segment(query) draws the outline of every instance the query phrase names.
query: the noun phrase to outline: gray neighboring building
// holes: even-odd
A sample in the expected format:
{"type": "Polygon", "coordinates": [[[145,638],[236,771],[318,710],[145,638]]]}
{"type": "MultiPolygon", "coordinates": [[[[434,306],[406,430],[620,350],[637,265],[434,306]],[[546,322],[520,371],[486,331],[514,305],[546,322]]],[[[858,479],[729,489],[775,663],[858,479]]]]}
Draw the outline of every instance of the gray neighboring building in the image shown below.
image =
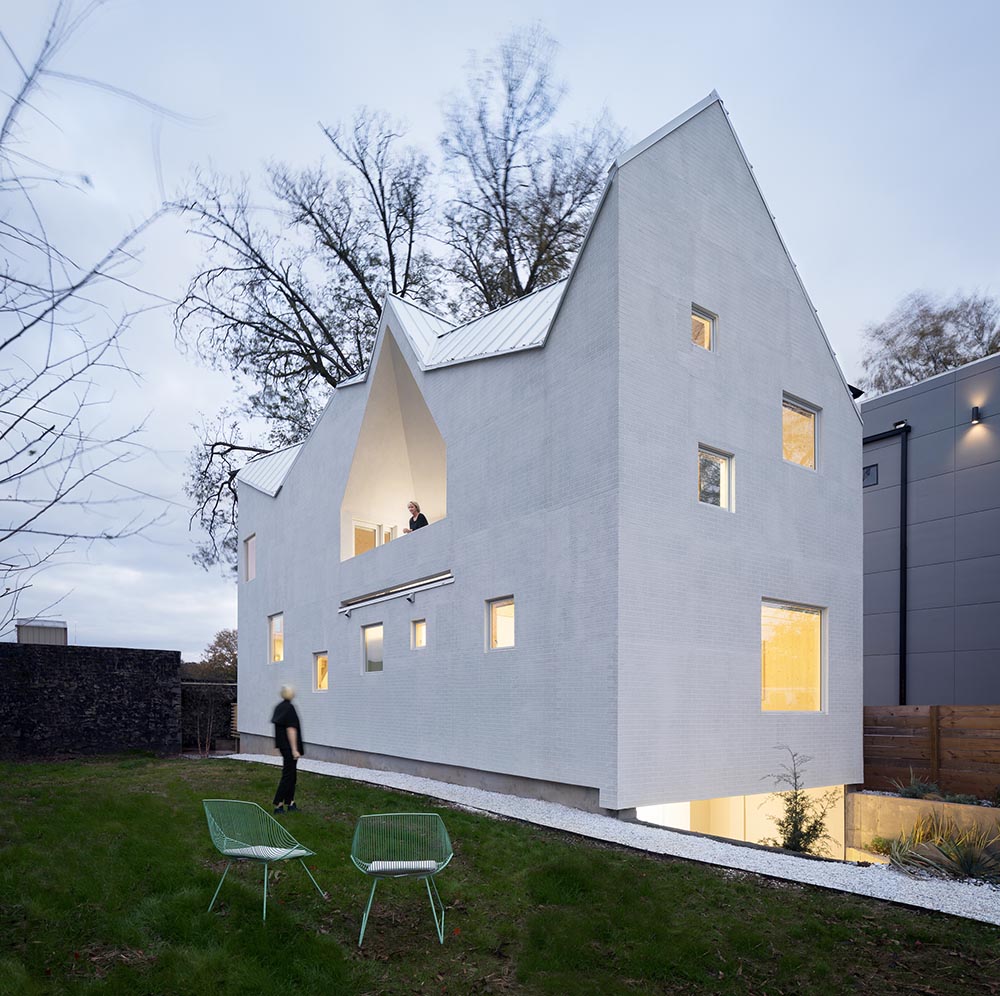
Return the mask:
{"type": "Polygon", "coordinates": [[[860,415],[719,98],[713,94],[617,159],[570,278],[461,327],[392,295],[386,300],[369,370],[338,388],[305,443],[253,462],[239,474],[239,700],[244,749],[268,749],[279,685],[295,684],[309,756],[404,771],[615,811],[674,806],[676,826],[757,839],[749,796],[767,790],[779,743],[811,755],[809,787],[858,782],[862,776],[860,415]],[[430,526],[402,536],[411,497],[421,502],[430,526]]]}
{"type": "Polygon", "coordinates": [[[922,382],[861,403],[865,429],[863,484],[864,506],[864,700],[866,705],[1000,704],[1000,417],[1000,355],[991,356],[922,382]],[[906,460],[905,493],[901,486],[901,464],[906,460]],[[904,496],[906,529],[900,529],[904,496]]]}

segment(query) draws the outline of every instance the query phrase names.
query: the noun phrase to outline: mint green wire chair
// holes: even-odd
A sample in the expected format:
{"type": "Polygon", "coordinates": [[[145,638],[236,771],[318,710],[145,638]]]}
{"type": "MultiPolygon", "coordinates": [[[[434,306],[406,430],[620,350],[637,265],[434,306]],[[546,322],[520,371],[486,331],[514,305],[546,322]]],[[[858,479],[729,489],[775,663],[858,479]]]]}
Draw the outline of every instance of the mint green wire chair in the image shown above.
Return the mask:
{"type": "Polygon", "coordinates": [[[452,844],[441,817],[435,813],[392,813],[361,816],[357,825],[352,842],[351,859],[364,874],[374,879],[363,918],[358,945],[362,944],[377,884],[381,878],[422,878],[425,882],[439,941],[443,944],[445,911],[433,877],[444,869],[453,857],[452,844]]]}
{"type": "Polygon", "coordinates": [[[234,860],[247,860],[262,863],[264,867],[263,921],[266,921],[269,864],[274,862],[297,858],[321,896],[325,895],[302,859],[316,853],[302,845],[274,818],[254,802],[215,799],[202,801],[213,843],[221,854],[229,859],[208,909],[210,913],[222,885],[234,860]]]}

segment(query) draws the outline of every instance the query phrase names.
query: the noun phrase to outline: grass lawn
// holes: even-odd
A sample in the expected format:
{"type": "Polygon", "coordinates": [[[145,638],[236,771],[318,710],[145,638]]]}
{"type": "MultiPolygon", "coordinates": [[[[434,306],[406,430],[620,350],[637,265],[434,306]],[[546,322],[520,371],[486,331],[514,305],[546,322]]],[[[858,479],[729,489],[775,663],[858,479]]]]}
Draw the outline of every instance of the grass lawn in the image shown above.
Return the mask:
{"type": "Polygon", "coordinates": [[[266,926],[261,923],[262,883],[258,866],[232,868],[212,914],[205,913],[224,864],[210,842],[200,802],[205,797],[241,798],[268,803],[279,769],[230,761],[122,757],[85,761],[0,764],[0,776],[9,789],[0,813],[0,994],[70,992],[136,994],[388,994],[419,993],[634,994],[638,993],[745,994],[1000,994],[1000,930],[986,925],[639,854],[507,821],[489,819],[402,794],[301,772],[298,795],[305,812],[284,818],[295,836],[319,853],[309,862],[329,898],[322,901],[297,863],[279,864],[272,880],[266,926]],[[348,859],[355,818],[363,812],[432,810],[443,813],[457,857],[437,880],[447,911],[445,945],[437,944],[424,884],[410,880],[380,884],[362,950],[355,944],[369,884],[348,859]]]}

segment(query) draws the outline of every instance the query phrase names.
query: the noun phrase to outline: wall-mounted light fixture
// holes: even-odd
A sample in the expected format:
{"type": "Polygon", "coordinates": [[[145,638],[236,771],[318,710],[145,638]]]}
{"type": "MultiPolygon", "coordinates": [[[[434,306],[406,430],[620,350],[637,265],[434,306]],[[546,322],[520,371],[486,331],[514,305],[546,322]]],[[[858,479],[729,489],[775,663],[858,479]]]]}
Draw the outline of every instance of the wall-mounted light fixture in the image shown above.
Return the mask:
{"type": "Polygon", "coordinates": [[[898,430],[904,428],[907,424],[907,419],[901,419],[893,422],[893,428],[898,430]]]}
{"type": "Polygon", "coordinates": [[[979,424],[981,420],[980,415],[980,406],[973,406],[971,410],[971,417],[970,421],[972,425],[979,424]]]}

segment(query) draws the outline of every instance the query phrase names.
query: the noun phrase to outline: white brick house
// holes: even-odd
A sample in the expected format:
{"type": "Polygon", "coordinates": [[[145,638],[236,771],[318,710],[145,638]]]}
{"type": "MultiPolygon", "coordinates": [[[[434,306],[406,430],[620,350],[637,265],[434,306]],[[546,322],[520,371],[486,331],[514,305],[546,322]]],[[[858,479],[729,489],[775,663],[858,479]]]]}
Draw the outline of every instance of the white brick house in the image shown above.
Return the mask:
{"type": "Polygon", "coordinates": [[[250,750],[270,747],[270,713],[282,682],[295,684],[310,756],[397,769],[618,811],[766,792],[779,743],[812,755],[810,786],[861,781],[861,420],[819,321],[771,218],[720,99],[714,93],[618,159],[571,277],[463,327],[389,296],[368,372],[339,388],[305,443],[255,462],[240,474],[239,695],[243,742],[250,750]],[[420,501],[431,525],[404,536],[409,499],[420,501]]]}

